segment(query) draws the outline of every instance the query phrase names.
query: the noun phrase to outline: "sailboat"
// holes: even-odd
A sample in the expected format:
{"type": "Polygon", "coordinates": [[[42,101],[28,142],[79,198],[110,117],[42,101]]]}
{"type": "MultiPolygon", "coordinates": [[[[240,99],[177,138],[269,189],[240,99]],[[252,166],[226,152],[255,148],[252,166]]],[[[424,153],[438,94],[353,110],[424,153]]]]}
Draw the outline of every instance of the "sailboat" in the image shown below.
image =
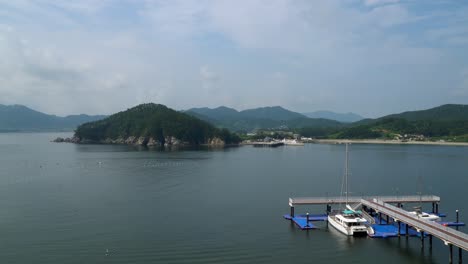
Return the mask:
{"type": "Polygon", "coordinates": [[[345,173],[344,179],[345,183],[346,205],[346,210],[336,210],[331,212],[328,216],[328,222],[336,229],[342,233],[349,236],[362,236],[373,235],[374,231],[371,226],[367,225],[367,221],[362,216],[362,212],[351,207],[348,203],[348,144],[346,144],[346,150],[345,173]]]}

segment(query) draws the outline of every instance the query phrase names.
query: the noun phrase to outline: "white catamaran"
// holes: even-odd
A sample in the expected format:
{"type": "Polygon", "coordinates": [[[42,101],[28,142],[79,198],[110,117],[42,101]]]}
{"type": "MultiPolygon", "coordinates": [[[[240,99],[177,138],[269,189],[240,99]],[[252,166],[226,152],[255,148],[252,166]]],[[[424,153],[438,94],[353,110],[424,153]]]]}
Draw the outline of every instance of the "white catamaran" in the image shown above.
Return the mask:
{"type": "Polygon", "coordinates": [[[353,209],[348,203],[348,144],[346,144],[346,151],[345,172],[344,179],[345,183],[346,205],[346,210],[336,210],[331,212],[328,216],[328,222],[335,228],[342,233],[349,236],[364,236],[371,235],[375,232],[370,225],[367,225],[367,221],[362,216],[362,212],[358,210],[353,209]]]}

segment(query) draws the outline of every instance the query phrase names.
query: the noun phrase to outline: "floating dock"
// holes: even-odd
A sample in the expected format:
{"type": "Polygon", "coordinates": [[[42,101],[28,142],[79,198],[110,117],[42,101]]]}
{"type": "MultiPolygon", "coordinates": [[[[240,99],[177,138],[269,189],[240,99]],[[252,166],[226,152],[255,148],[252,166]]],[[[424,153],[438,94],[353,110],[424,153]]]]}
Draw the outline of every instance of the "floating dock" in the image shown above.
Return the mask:
{"type": "MultiPolygon", "coordinates": [[[[424,245],[425,238],[429,237],[429,247],[432,248],[432,237],[440,238],[449,248],[449,263],[453,263],[453,246],[458,247],[458,262],[462,264],[462,250],[468,250],[468,235],[460,231],[450,228],[450,226],[464,226],[465,224],[458,221],[458,212],[456,222],[444,221],[431,221],[421,218],[402,209],[404,203],[432,203],[432,213],[433,213],[445,218],[446,214],[438,213],[439,207],[440,197],[433,195],[412,195],[407,196],[380,196],[366,197],[362,196],[348,197],[348,204],[354,204],[360,206],[364,209],[363,212],[367,211],[374,212],[374,215],[368,215],[367,220],[369,225],[373,227],[375,233],[369,237],[378,238],[386,238],[403,236],[407,237],[411,236],[420,237],[422,249],[424,245]]],[[[342,197],[299,197],[297,198],[289,198],[290,214],[284,215],[283,218],[293,221],[300,229],[313,229],[318,228],[310,222],[315,221],[327,221],[327,215],[294,215],[295,206],[304,205],[326,205],[326,211],[330,212],[332,204],[346,204],[346,199],[342,197]]]]}
{"type": "MultiPolygon", "coordinates": [[[[327,215],[325,214],[320,214],[316,215],[309,215],[309,221],[327,221],[327,215]]],[[[291,217],[291,215],[287,214],[282,216],[288,220],[290,220],[294,218],[305,219],[307,218],[307,215],[303,214],[295,216],[296,217],[291,217]]]]}
{"type": "MultiPolygon", "coordinates": [[[[463,250],[468,250],[468,234],[447,227],[432,221],[425,220],[413,215],[402,209],[374,198],[375,199],[369,200],[362,199],[361,204],[378,212],[386,215],[392,218],[397,222],[406,224],[406,230],[409,224],[410,225],[422,234],[427,233],[428,235],[437,237],[442,240],[445,244],[450,246],[451,249],[453,244],[463,250]]],[[[421,236],[422,243],[424,243],[424,236],[421,236]]],[[[432,245],[432,238],[429,243],[432,245]]]]}
{"type": "Polygon", "coordinates": [[[377,216],[378,215],[374,216],[375,222],[376,224],[371,225],[374,230],[375,234],[369,237],[378,238],[386,238],[391,237],[406,236],[406,235],[408,231],[408,236],[416,237],[421,235],[421,234],[414,229],[413,229],[408,226],[408,229],[406,229],[406,224],[402,223],[400,223],[400,227],[394,222],[388,222],[384,219],[383,219],[381,215],[377,216]],[[400,230],[397,229],[400,228],[400,230]]]}
{"type": "Polygon", "coordinates": [[[310,222],[317,221],[327,221],[327,216],[326,214],[312,215],[301,214],[294,217],[288,214],[287,214],[283,216],[283,217],[288,220],[292,220],[299,228],[303,230],[316,229],[317,227],[313,224],[310,222]]]}

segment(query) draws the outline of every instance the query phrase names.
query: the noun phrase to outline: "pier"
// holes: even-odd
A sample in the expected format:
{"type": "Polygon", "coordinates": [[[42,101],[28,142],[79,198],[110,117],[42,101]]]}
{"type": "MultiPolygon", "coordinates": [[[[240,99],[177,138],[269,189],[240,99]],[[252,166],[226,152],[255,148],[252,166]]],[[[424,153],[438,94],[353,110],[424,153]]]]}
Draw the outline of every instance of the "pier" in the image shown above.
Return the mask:
{"type": "MultiPolygon", "coordinates": [[[[420,203],[418,202],[428,203],[430,202],[436,204],[440,203],[440,197],[433,195],[407,195],[403,196],[348,196],[348,203],[360,203],[362,199],[376,198],[386,203],[420,203]]],[[[346,197],[303,197],[289,198],[289,206],[304,205],[308,205],[331,204],[337,204],[346,203],[346,197]]]]}
{"type": "Polygon", "coordinates": [[[459,231],[442,225],[432,221],[424,220],[416,216],[410,214],[406,211],[402,209],[384,202],[374,197],[372,200],[361,199],[361,204],[376,211],[394,219],[396,222],[400,222],[413,227],[420,233],[422,247],[424,247],[424,235],[429,235],[429,242],[432,247],[432,236],[436,237],[442,240],[445,244],[449,246],[449,263],[453,263],[453,246],[459,247],[459,263],[462,263],[462,250],[468,250],[468,234],[459,231]]]}
{"type": "MultiPolygon", "coordinates": [[[[405,237],[414,236],[420,237],[421,243],[421,247],[423,250],[426,236],[429,241],[429,247],[432,248],[432,243],[433,237],[440,238],[449,249],[449,263],[453,263],[453,247],[458,247],[458,263],[462,263],[462,250],[468,250],[468,235],[462,232],[449,227],[450,226],[463,226],[465,223],[459,222],[458,211],[456,213],[456,222],[437,222],[424,219],[401,208],[406,203],[432,203],[432,213],[444,217],[444,214],[439,214],[439,209],[440,197],[433,195],[407,195],[405,196],[358,196],[348,197],[348,203],[355,208],[360,207],[364,209],[362,213],[372,227],[376,230],[376,234],[370,237],[379,238],[397,237],[404,235],[405,237]],[[374,215],[373,217],[367,213],[369,212],[374,215]],[[373,220],[378,220],[378,224],[373,220]]],[[[292,221],[300,228],[304,230],[315,229],[316,227],[308,221],[327,221],[325,215],[295,215],[295,206],[308,205],[326,205],[326,209],[327,215],[331,210],[331,205],[336,204],[346,204],[346,198],[342,197],[298,197],[294,198],[289,198],[290,214],[284,216],[284,218],[292,221]]]]}
{"type": "Polygon", "coordinates": [[[271,142],[252,142],[251,144],[255,147],[276,147],[284,145],[284,143],[282,142],[277,141],[273,141],[271,142]]]}
{"type": "MultiPolygon", "coordinates": [[[[352,196],[348,197],[348,203],[352,204],[356,204],[360,203],[364,199],[373,199],[375,198],[386,203],[394,203],[400,205],[407,203],[432,203],[432,209],[434,213],[438,213],[439,209],[440,197],[433,195],[406,195],[404,196],[374,196],[370,197],[364,196],[352,196]]],[[[294,210],[295,206],[304,205],[327,205],[327,212],[329,205],[336,204],[346,204],[346,198],[342,197],[297,197],[295,198],[289,198],[289,205],[291,209],[291,216],[294,217],[294,210]]]]}

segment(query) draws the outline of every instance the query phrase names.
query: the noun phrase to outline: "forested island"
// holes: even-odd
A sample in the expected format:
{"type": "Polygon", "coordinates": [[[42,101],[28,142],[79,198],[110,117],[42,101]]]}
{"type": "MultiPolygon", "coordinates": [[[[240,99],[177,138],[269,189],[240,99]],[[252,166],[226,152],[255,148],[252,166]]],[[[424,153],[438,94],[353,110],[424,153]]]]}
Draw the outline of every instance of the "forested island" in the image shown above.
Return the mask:
{"type": "Polygon", "coordinates": [[[57,139],[58,142],[65,141],[76,143],[122,144],[140,145],[147,146],[183,146],[206,145],[213,145],[222,146],[232,144],[238,144],[241,138],[225,129],[220,129],[215,127],[207,122],[198,119],[192,116],[174,110],[160,104],[149,103],[139,105],[122,112],[116,113],[102,120],[86,123],[78,126],[72,139],[57,139]]]}

